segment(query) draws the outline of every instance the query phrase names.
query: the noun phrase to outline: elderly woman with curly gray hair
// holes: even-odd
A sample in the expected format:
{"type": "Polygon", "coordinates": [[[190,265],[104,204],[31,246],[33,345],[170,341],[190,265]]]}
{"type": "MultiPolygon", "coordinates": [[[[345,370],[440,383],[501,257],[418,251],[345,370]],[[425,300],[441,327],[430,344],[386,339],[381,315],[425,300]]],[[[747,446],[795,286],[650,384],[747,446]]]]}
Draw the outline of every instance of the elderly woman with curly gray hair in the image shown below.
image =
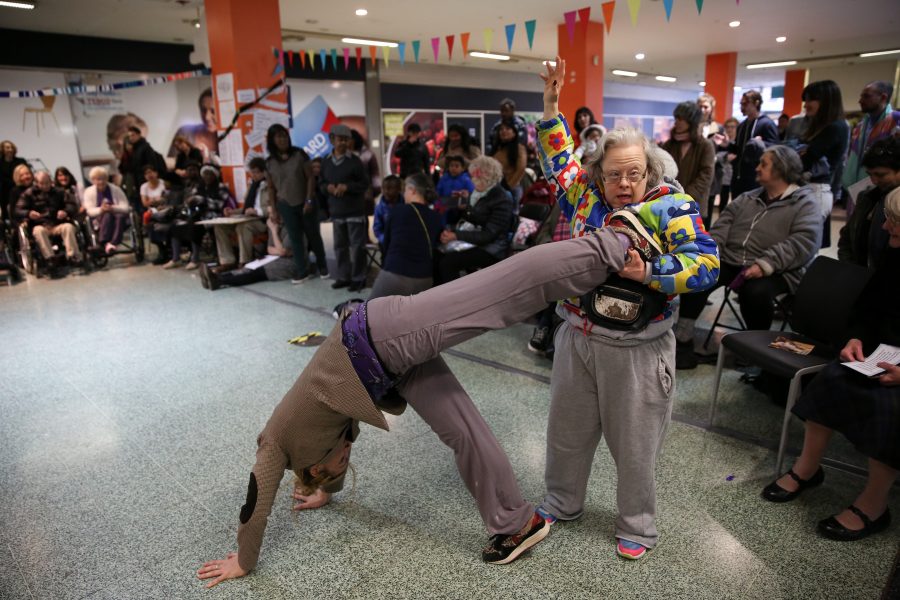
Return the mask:
{"type": "Polygon", "coordinates": [[[475,189],[468,199],[468,203],[459,207],[463,210],[460,220],[452,231],[442,232],[440,240],[444,251],[438,263],[438,276],[441,283],[457,279],[462,274],[492,265],[505,258],[509,247],[509,236],[514,220],[514,202],[512,196],[502,187],[503,167],[498,161],[490,157],[483,156],[473,160],[468,167],[475,189]]]}

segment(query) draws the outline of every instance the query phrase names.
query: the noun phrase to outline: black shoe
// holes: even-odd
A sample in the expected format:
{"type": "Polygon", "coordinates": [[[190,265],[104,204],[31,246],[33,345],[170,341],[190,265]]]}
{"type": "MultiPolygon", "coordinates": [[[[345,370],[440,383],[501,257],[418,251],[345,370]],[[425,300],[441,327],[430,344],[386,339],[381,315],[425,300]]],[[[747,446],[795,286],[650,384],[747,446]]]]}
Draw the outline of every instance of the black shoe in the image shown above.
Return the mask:
{"type": "Polygon", "coordinates": [[[824,472],[820,466],[815,474],[807,480],[801,480],[791,468],[786,474],[796,481],[798,485],[797,490],[790,492],[782,488],[774,481],[763,489],[761,494],[764,499],[771,502],[782,503],[791,501],[801,494],[805,490],[822,484],[824,480],[824,472]]]}
{"type": "Polygon", "coordinates": [[[529,351],[536,353],[542,353],[546,351],[550,340],[550,328],[546,326],[540,326],[535,328],[532,336],[527,346],[529,351]]]}
{"type": "Polygon", "coordinates": [[[834,516],[829,517],[819,522],[817,528],[818,532],[825,537],[839,541],[855,541],[883,531],[888,528],[891,522],[891,516],[888,508],[882,515],[873,521],[858,508],[850,504],[849,509],[861,519],[864,525],[862,529],[854,530],[849,529],[840,524],[834,516]]]}
{"type": "Polygon", "coordinates": [[[220,288],[221,284],[219,283],[218,274],[212,269],[211,269],[207,263],[201,262],[199,266],[199,273],[202,287],[211,291],[214,291],[220,288]]]}
{"type": "Polygon", "coordinates": [[[482,550],[483,561],[493,564],[507,564],[513,561],[527,550],[541,541],[548,535],[551,524],[535,512],[529,523],[530,527],[526,533],[509,535],[497,534],[492,537],[488,546],[482,550]]]}
{"type": "Polygon", "coordinates": [[[366,301],[360,298],[353,298],[340,303],[335,306],[332,312],[332,316],[337,320],[342,319],[345,315],[354,310],[357,306],[366,301]]]}
{"type": "Polygon", "coordinates": [[[355,282],[351,283],[348,287],[348,291],[353,292],[357,292],[362,290],[367,286],[365,281],[360,282],[355,282]]]}
{"type": "Polygon", "coordinates": [[[676,341],[676,370],[684,370],[695,369],[698,365],[698,359],[694,351],[694,344],[692,340],[686,342],[676,341]]]}
{"type": "Polygon", "coordinates": [[[338,289],[348,287],[352,285],[351,282],[344,280],[338,280],[331,284],[331,288],[334,289],[338,289]]]}
{"type": "Polygon", "coordinates": [[[153,265],[157,265],[157,266],[165,264],[169,261],[168,257],[162,254],[160,254],[150,263],[153,265]]]}

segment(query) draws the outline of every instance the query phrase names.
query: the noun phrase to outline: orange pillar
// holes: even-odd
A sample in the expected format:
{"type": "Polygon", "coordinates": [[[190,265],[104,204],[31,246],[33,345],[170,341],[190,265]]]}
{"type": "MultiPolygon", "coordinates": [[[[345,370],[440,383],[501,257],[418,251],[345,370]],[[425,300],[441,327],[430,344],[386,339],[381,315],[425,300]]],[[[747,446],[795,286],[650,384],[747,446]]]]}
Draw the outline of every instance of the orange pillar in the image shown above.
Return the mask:
{"type": "Polygon", "coordinates": [[[604,33],[603,24],[592,21],[585,23],[581,21],[576,23],[574,38],[571,42],[565,24],[558,25],[558,52],[560,57],[566,61],[566,78],[560,100],[560,110],[574,128],[574,118],[576,110],[584,105],[590,108],[598,121],[602,123],[603,105],[603,82],[604,70],[603,49],[604,33]]]}
{"type": "MultiPolygon", "coordinates": [[[[282,50],[279,5],[278,0],[205,0],[205,13],[208,32],[213,91],[220,135],[226,131],[237,108],[254,98],[284,76],[283,70],[280,74],[273,74],[278,61],[272,49],[282,50]]],[[[263,151],[265,142],[259,142],[258,136],[265,129],[254,130],[254,116],[245,112],[239,119],[231,134],[219,142],[219,155],[222,163],[223,179],[233,190],[239,203],[244,201],[243,194],[247,186],[247,175],[244,168],[247,151],[263,151]],[[248,135],[253,142],[252,146],[247,139],[248,135]]],[[[266,97],[271,102],[265,107],[266,123],[275,120],[288,124],[287,92],[283,85],[281,90],[266,97]]]]}
{"type": "Polygon", "coordinates": [[[802,110],[802,92],[806,84],[807,72],[804,68],[785,71],[784,98],[784,103],[783,112],[790,116],[794,116],[800,114],[802,110]]]}
{"type": "Polygon", "coordinates": [[[734,97],[734,88],[736,77],[737,52],[709,54],[706,57],[705,80],[705,92],[711,95],[716,99],[715,120],[720,123],[731,116],[734,97]]]}

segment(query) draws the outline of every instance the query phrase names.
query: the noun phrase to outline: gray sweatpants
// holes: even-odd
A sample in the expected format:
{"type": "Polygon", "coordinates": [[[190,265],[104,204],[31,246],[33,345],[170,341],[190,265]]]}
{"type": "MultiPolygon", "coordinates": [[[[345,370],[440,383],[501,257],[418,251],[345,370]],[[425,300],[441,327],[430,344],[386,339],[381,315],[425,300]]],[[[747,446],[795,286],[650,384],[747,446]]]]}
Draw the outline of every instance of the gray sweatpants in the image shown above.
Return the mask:
{"type": "Polygon", "coordinates": [[[617,504],[619,513],[615,525],[615,536],[653,548],[657,542],[655,476],[656,461],[670,419],[675,388],[674,367],[675,338],[671,330],[652,340],[616,340],[594,333],[586,335],[565,321],[556,333],[554,362],[551,379],[551,399],[547,439],[546,482],[547,494],[540,508],[562,520],[575,519],[582,514],[591,466],[600,439],[603,435],[617,468],[617,504]]]}
{"type": "Polygon", "coordinates": [[[467,394],[439,355],[444,350],[489,330],[500,329],[526,319],[553,301],[586,293],[623,266],[624,252],[621,243],[611,231],[601,230],[595,234],[563,242],[538,246],[473,274],[413,296],[390,296],[370,300],[367,305],[370,340],[387,370],[404,374],[398,387],[404,398],[454,452],[460,474],[476,501],[483,520],[490,533],[512,534],[523,528],[533,512],[533,506],[523,500],[507,456],[467,394]]]}

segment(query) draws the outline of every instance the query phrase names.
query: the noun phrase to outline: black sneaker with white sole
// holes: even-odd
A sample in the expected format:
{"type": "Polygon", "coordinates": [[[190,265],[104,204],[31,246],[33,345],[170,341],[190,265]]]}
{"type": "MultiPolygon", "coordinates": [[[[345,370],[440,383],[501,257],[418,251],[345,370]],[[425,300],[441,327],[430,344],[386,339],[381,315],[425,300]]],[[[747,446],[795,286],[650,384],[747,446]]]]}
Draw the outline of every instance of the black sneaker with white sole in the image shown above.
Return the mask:
{"type": "Polygon", "coordinates": [[[528,344],[529,351],[540,354],[546,351],[550,340],[550,328],[546,326],[540,326],[535,328],[532,336],[528,344]]]}
{"type": "Polygon", "coordinates": [[[520,533],[509,535],[497,534],[492,537],[488,546],[483,549],[482,556],[485,562],[493,564],[507,564],[513,562],[523,553],[544,539],[550,531],[550,524],[539,513],[534,513],[529,523],[529,527],[526,533],[520,533]]]}

